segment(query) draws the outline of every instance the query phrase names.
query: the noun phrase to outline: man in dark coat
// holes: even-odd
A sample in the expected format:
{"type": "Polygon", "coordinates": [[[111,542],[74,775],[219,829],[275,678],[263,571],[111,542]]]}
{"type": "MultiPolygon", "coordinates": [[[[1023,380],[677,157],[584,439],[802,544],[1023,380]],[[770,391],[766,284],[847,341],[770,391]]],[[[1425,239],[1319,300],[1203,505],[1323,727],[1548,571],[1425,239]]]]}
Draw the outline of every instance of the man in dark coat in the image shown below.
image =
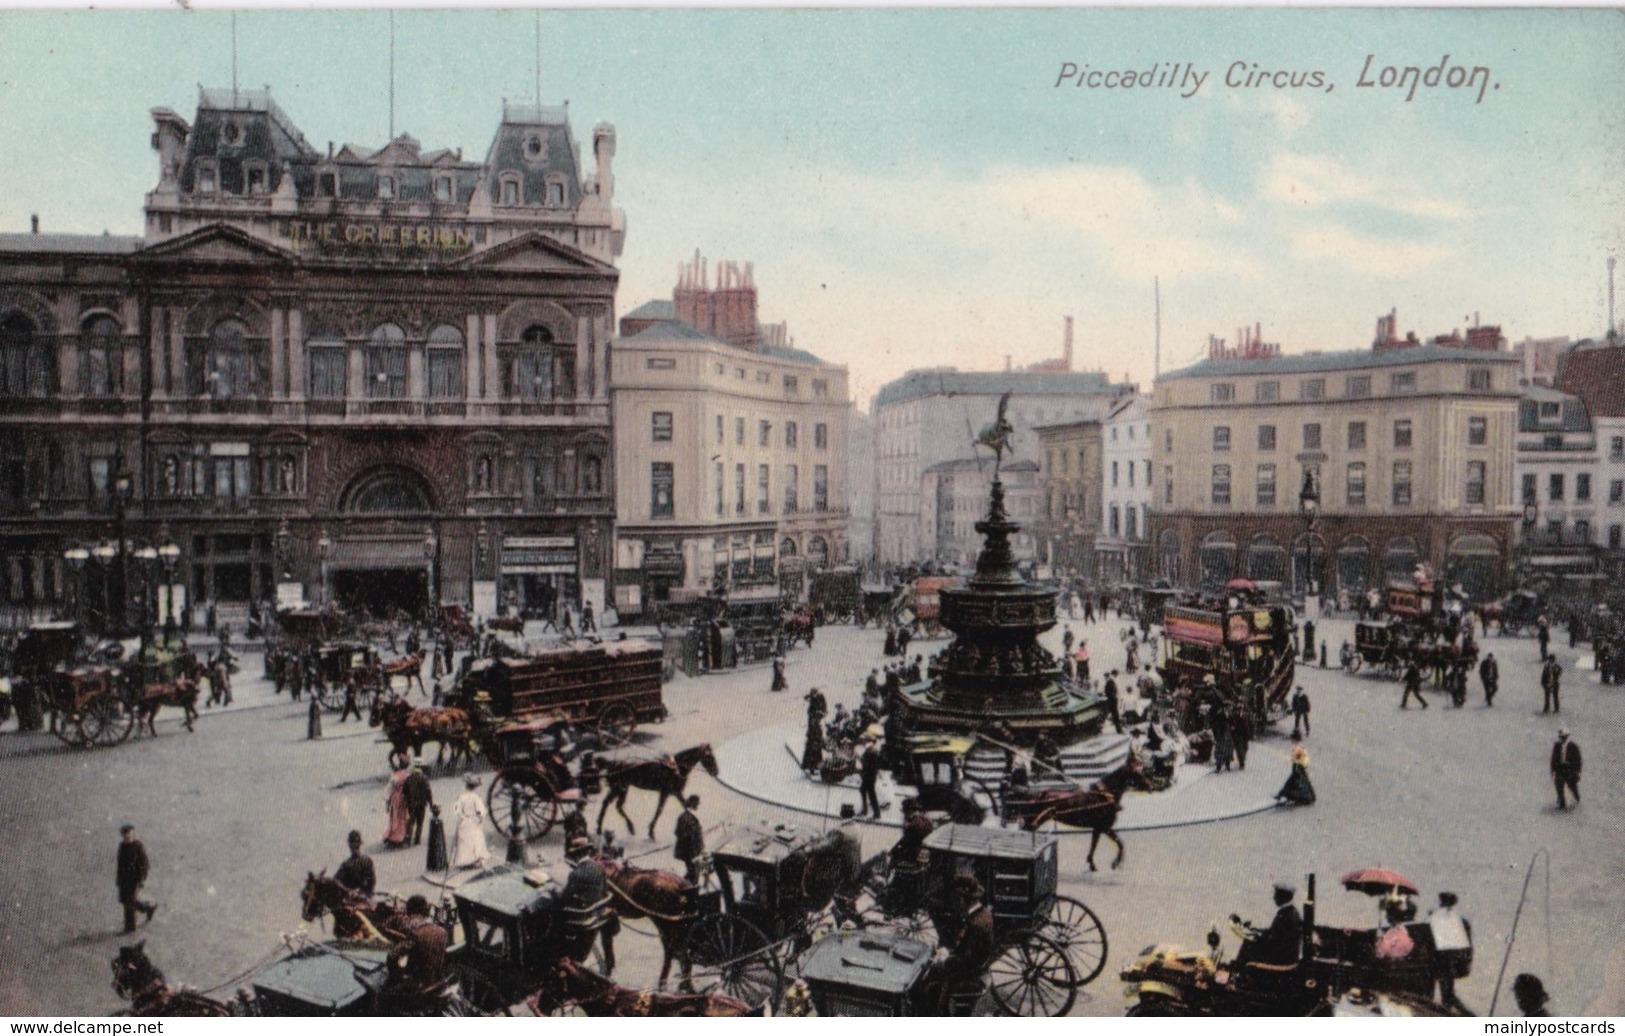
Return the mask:
{"type": "Polygon", "coordinates": [[[774,692],[780,692],[788,689],[788,685],[785,658],[781,655],[774,658],[772,664],[772,679],[770,690],[774,692]]]}
{"type": "Polygon", "coordinates": [[[821,723],[827,712],[827,703],[825,697],[818,688],[812,687],[804,699],[807,703],[807,717],[809,724],[821,723]]]}
{"type": "Polygon", "coordinates": [[[1310,729],[1311,702],[1301,686],[1296,688],[1291,700],[1291,709],[1293,716],[1293,735],[1299,734],[1301,724],[1302,736],[1309,736],[1310,729]]]}
{"type": "Polygon", "coordinates": [[[1400,708],[1404,709],[1408,707],[1408,701],[1414,696],[1423,709],[1429,708],[1428,704],[1421,694],[1422,676],[1417,664],[1413,660],[1407,667],[1403,677],[1404,691],[1400,708]]]}
{"type": "Polygon", "coordinates": [[[149,874],[150,862],[142,842],[135,837],[133,825],[125,824],[120,827],[121,838],[117,856],[117,889],[124,916],[124,933],[132,932],[136,929],[135,915],[138,910],[146,914],[146,920],[150,921],[157,908],[156,904],[139,900],[139,891],[149,874]]]}
{"type": "Polygon", "coordinates": [[[362,718],[359,708],[359,695],[360,691],[355,673],[351,673],[345,679],[343,707],[340,722],[344,724],[352,714],[360,722],[362,718]]]}
{"type": "Polygon", "coordinates": [[[1542,670],[1540,681],[1543,691],[1543,714],[1561,712],[1560,693],[1560,680],[1563,670],[1553,657],[1548,657],[1542,670]]]}
{"type": "Polygon", "coordinates": [[[446,931],[431,918],[428,900],[423,895],[412,895],[406,903],[406,937],[391,949],[390,959],[393,980],[386,995],[416,1007],[423,997],[435,994],[445,982],[447,975],[446,964],[448,937],[446,931]]]}
{"type": "Polygon", "coordinates": [[[930,968],[920,983],[926,1002],[935,1002],[940,1016],[949,1015],[950,998],[959,987],[978,988],[995,956],[997,943],[991,910],[982,900],[984,891],[976,878],[970,875],[959,875],[954,880],[954,891],[959,914],[954,925],[957,929],[952,939],[948,956],[930,968]]]}
{"type": "Polygon", "coordinates": [[[1499,673],[1498,663],[1492,653],[1487,653],[1479,666],[1479,673],[1484,692],[1486,707],[1493,707],[1493,699],[1498,691],[1499,673]]]}
{"type": "Polygon", "coordinates": [[[1254,733],[1250,710],[1245,703],[1238,703],[1233,712],[1231,724],[1231,733],[1236,757],[1240,770],[1245,771],[1248,753],[1254,733]]]}
{"type": "Polygon", "coordinates": [[[408,821],[406,835],[406,844],[415,845],[421,844],[424,823],[428,808],[434,802],[431,784],[419,764],[414,763],[402,787],[403,798],[408,814],[408,821]]]}
{"type": "Polygon", "coordinates": [[[584,634],[588,632],[598,633],[598,629],[594,610],[591,602],[589,601],[583,604],[581,622],[581,632],[584,634]]]}
{"type": "Polygon", "coordinates": [[[801,769],[810,775],[816,775],[820,768],[823,760],[824,734],[822,724],[809,717],[804,744],[804,750],[801,762],[801,769]]]}
{"type": "MultiPolygon", "coordinates": [[[[1295,890],[1290,884],[1276,883],[1274,890],[1274,900],[1277,911],[1270,925],[1264,929],[1249,928],[1247,938],[1237,958],[1239,963],[1254,962],[1281,965],[1292,965],[1298,962],[1302,948],[1303,920],[1293,902],[1295,890]]],[[[1233,916],[1232,921],[1240,921],[1233,916]]]]}
{"type": "Polygon", "coordinates": [[[1109,717],[1117,733],[1122,733],[1123,729],[1120,715],[1119,702],[1119,689],[1115,679],[1116,671],[1108,673],[1103,686],[1103,693],[1107,704],[1109,717]]]}
{"type": "Polygon", "coordinates": [[[1582,769],[1582,754],[1577,744],[1572,741],[1568,730],[1564,729],[1559,731],[1557,740],[1553,746],[1550,758],[1550,770],[1556,791],[1559,810],[1567,810],[1566,792],[1572,795],[1576,806],[1580,801],[1578,787],[1582,769]]]}
{"type": "Polygon", "coordinates": [[[363,839],[359,831],[352,830],[348,835],[349,857],[341,863],[334,873],[334,880],[351,893],[365,896],[370,900],[376,893],[376,874],[374,864],[370,857],[362,852],[363,839]]]}
{"type": "Polygon", "coordinates": [[[685,876],[690,883],[698,885],[701,877],[698,862],[705,852],[703,828],[695,812],[701,802],[698,796],[691,795],[684,801],[684,809],[677,819],[675,829],[674,857],[685,864],[685,876]]]}
{"type": "Polygon", "coordinates": [[[874,741],[870,739],[865,741],[865,747],[860,759],[860,794],[863,811],[862,815],[867,815],[871,812],[876,821],[880,818],[880,808],[876,788],[877,781],[881,766],[880,753],[874,741]]]}
{"type": "Polygon", "coordinates": [[[1541,615],[1537,622],[1537,636],[1541,658],[1543,662],[1549,658],[1550,632],[1549,621],[1545,615],[1541,615]]]}
{"type": "Polygon", "coordinates": [[[890,861],[893,871],[905,874],[917,874],[919,870],[919,858],[926,840],[934,830],[932,823],[919,808],[917,800],[910,798],[903,801],[904,818],[901,836],[890,851],[890,861]]]}

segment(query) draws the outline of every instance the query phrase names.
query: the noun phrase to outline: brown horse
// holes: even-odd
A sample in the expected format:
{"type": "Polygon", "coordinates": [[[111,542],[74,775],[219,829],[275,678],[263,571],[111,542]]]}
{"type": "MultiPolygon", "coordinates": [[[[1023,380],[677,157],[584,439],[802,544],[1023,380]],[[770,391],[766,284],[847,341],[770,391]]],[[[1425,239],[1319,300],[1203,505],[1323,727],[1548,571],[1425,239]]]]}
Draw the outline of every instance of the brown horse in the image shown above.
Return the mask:
{"type": "Polygon", "coordinates": [[[185,716],[184,725],[189,732],[195,731],[194,722],[199,716],[196,706],[201,694],[201,689],[197,680],[186,676],[179,676],[174,681],[148,684],[139,688],[136,704],[137,714],[137,734],[144,724],[151,736],[156,736],[155,719],[161,707],[172,706],[183,708],[185,716]]]}
{"type": "Polygon", "coordinates": [[[1050,821],[1091,831],[1091,841],[1087,860],[1091,871],[1096,870],[1094,854],[1102,835],[1111,840],[1117,847],[1117,854],[1111,866],[1114,870],[1121,865],[1125,852],[1124,844],[1115,831],[1115,823],[1121,809],[1122,796],[1130,786],[1145,787],[1145,773],[1137,757],[1131,754],[1126,762],[1087,789],[1047,791],[1007,801],[1006,806],[1019,817],[1024,830],[1035,831],[1050,821]]]}
{"type": "Polygon", "coordinates": [[[549,981],[527,999],[527,1004],[539,1015],[547,1015],[570,1006],[578,1007],[589,1017],[627,1018],[632,1017],[740,1017],[756,1015],[761,1012],[738,1000],[716,993],[651,993],[620,986],[609,979],[586,970],[567,957],[557,962],[549,981]]]}
{"type": "Polygon", "coordinates": [[[468,713],[460,709],[447,707],[415,708],[399,696],[391,695],[387,697],[374,697],[368,725],[375,727],[381,726],[392,747],[389,757],[390,763],[407,760],[409,755],[420,758],[425,743],[438,742],[437,765],[443,763],[447,748],[451,748],[453,763],[468,754],[473,731],[468,713]]]}
{"type": "Polygon", "coordinates": [[[348,890],[334,879],[325,875],[325,869],[319,874],[307,873],[307,880],[302,892],[302,921],[313,924],[325,913],[334,917],[334,938],[390,945],[408,936],[404,906],[395,896],[385,896],[377,900],[348,890]]]}
{"type": "Polygon", "coordinates": [[[144,941],[131,946],[120,947],[118,956],[111,961],[114,992],[132,1005],[129,1014],[140,1017],[195,1017],[220,1018],[233,1016],[228,1005],[193,991],[173,988],[168,985],[163,974],[144,953],[144,941]]]}
{"type": "Polygon", "coordinates": [[[386,688],[390,684],[393,678],[399,676],[406,680],[406,690],[409,694],[414,683],[420,692],[427,695],[422,676],[422,667],[425,656],[421,650],[397,659],[380,663],[386,688]]]}
{"type": "Polygon", "coordinates": [[[629,834],[635,834],[635,826],[624,810],[627,793],[633,787],[658,793],[660,798],[649,826],[649,838],[655,838],[655,826],[668,799],[675,796],[681,803],[689,775],[697,765],[702,765],[712,777],[718,776],[718,764],[708,742],[659,759],[642,762],[612,762],[607,764],[604,778],[607,791],[595,829],[602,833],[604,817],[612,803],[627,824],[629,834]]]}
{"type": "Polygon", "coordinates": [[[679,875],[664,871],[638,868],[616,860],[601,860],[618,916],[628,919],[648,919],[653,922],[661,942],[663,960],[657,988],[664,990],[673,960],[680,961],[684,977],[682,988],[687,989],[691,968],[685,949],[687,933],[696,915],[695,896],[698,890],[679,875]]]}

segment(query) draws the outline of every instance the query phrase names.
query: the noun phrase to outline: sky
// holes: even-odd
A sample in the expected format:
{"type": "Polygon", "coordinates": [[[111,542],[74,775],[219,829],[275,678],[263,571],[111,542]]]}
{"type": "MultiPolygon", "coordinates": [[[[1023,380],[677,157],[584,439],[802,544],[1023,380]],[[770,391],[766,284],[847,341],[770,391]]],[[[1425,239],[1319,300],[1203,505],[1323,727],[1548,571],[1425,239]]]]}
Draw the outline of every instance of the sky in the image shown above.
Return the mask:
{"type": "MultiPolygon", "coordinates": [[[[1150,9],[1030,10],[574,10],[541,12],[541,100],[568,105],[589,172],[593,124],[617,127],[616,202],[628,215],[618,310],[670,295],[679,263],[699,249],[711,261],[754,262],[763,322],[787,321],[796,345],[849,368],[857,400],[914,366],[996,369],[1060,355],[1064,315],[1076,317],[1075,366],[1150,384],[1156,338],[1153,281],[1160,283],[1162,370],[1197,360],[1209,336],[1256,324],[1286,352],[1366,347],[1378,316],[1397,307],[1400,329],[1428,336],[1483,320],[1510,336],[1594,336],[1606,330],[1606,262],[1625,242],[1625,14],[1614,10],[1150,9]],[[1439,68],[1440,86],[1383,88],[1382,69],[1439,68]],[[1124,87],[1122,73],[1173,71],[1177,87],[1124,87]]],[[[165,105],[191,118],[199,86],[232,85],[231,15],[221,11],[0,12],[0,231],[23,231],[37,212],[46,231],[140,233],[142,196],[157,181],[149,109],[165,105]]],[[[271,92],[310,141],[380,146],[388,139],[389,14],[383,10],[243,11],[236,16],[238,83],[271,92]]],[[[530,103],[536,95],[536,12],[405,10],[396,13],[395,127],[423,143],[483,155],[507,99],[530,103]]]]}

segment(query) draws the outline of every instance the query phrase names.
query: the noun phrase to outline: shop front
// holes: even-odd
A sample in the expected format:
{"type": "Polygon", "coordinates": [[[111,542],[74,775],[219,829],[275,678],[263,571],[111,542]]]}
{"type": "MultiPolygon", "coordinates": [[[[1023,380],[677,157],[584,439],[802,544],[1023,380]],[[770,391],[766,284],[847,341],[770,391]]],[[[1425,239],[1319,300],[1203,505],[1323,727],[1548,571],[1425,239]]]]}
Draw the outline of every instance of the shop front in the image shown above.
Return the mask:
{"type": "Polygon", "coordinates": [[[580,561],[577,539],[574,535],[548,535],[544,536],[509,536],[503,538],[500,564],[501,586],[501,603],[506,610],[515,610],[528,617],[555,616],[561,600],[576,608],[580,599],[579,565],[580,561]]]}

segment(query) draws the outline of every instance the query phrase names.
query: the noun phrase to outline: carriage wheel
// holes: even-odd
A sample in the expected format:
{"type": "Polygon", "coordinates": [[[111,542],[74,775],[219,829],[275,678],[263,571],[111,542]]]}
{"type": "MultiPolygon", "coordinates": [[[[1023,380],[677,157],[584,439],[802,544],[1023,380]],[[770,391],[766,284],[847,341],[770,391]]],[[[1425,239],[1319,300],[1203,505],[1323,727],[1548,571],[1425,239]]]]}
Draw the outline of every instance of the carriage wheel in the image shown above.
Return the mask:
{"type": "Polygon", "coordinates": [[[56,720],[52,731],[55,736],[64,743],[71,746],[80,746],[79,715],[60,710],[55,713],[56,720]]]}
{"type": "Polygon", "coordinates": [[[482,1016],[509,1016],[511,1005],[496,984],[484,975],[476,971],[463,970],[456,976],[461,997],[475,1012],[482,1016]]]}
{"type": "Polygon", "coordinates": [[[685,941],[685,952],[697,972],[696,989],[705,992],[715,989],[753,1006],[766,1003],[777,1009],[782,991],[782,970],[768,938],[758,928],[739,917],[719,913],[699,917],[690,928],[685,941]]]}
{"type": "Polygon", "coordinates": [[[118,698],[107,696],[98,700],[92,707],[99,710],[102,714],[103,725],[95,740],[96,745],[104,747],[113,747],[128,739],[133,731],[136,720],[136,710],[118,698]]]}
{"type": "Polygon", "coordinates": [[[1097,978],[1104,968],[1108,949],[1106,931],[1096,914],[1082,902],[1067,896],[1057,896],[1040,933],[1051,939],[1065,951],[1068,960],[1076,971],[1079,986],[1085,985],[1097,978]]]}
{"type": "Polygon", "coordinates": [[[324,711],[336,713],[342,711],[345,700],[345,693],[343,683],[335,681],[325,683],[317,695],[324,711]]]}
{"type": "Polygon", "coordinates": [[[1026,934],[1021,941],[1004,947],[988,971],[988,990],[1001,1012],[1014,1017],[1061,1017],[1074,1005],[1079,980],[1063,949],[1052,940],[1040,935],[1026,934]]]}
{"type": "Polygon", "coordinates": [[[631,741],[637,725],[636,715],[630,705],[624,702],[610,702],[600,711],[597,718],[597,731],[601,749],[610,749],[619,747],[631,741]]]}
{"type": "Polygon", "coordinates": [[[73,730],[70,734],[70,743],[81,748],[92,747],[102,735],[106,720],[99,700],[91,700],[77,715],[73,730]]]}
{"type": "Polygon", "coordinates": [[[512,819],[517,811],[520,842],[541,839],[559,819],[559,808],[555,790],[544,774],[534,771],[523,771],[501,773],[492,781],[487,803],[491,819],[504,839],[514,840],[512,819]]]}

